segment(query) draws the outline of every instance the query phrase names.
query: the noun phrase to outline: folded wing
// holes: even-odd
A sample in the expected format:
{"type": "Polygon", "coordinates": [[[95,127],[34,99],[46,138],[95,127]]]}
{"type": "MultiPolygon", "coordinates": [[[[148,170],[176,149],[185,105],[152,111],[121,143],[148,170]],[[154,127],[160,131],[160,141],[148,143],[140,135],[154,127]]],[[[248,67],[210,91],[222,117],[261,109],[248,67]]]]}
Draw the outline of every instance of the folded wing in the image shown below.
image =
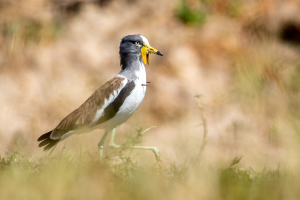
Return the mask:
{"type": "Polygon", "coordinates": [[[44,150],[51,149],[54,145],[69,134],[75,131],[85,128],[91,128],[104,122],[112,118],[118,111],[122,104],[126,98],[130,93],[134,87],[134,82],[130,81],[123,77],[116,76],[112,79],[104,84],[89,97],[79,108],[75,110],[63,119],[54,130],[44,134],[37,139],[42,142],[38,145],[41,147],[45,145],[44,150]]]}

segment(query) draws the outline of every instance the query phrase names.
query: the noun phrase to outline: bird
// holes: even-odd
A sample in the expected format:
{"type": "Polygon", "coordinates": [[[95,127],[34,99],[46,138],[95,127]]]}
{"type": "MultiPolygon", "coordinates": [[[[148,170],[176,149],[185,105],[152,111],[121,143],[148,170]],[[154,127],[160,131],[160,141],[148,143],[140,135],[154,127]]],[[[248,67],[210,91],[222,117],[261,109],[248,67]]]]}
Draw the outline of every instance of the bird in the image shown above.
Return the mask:
{"type": "MultiPolygon", "coordinates": [[[[103,160],[103,146],[107,136],[111,131],[111,137],[109,143],[109,147],[114,148],[122,148],[122,146],[114,143],[116,128],[130,118],[140,105],[145,97],[146,86],[150,83],[146,81],[146,73],[145,64],[149,65],[149,54],[163,55],[162,53],[153,47],[151,47],[147,38],[140,34],[136,34],[132,35],[128,35],[122,38],[119,49],[120,63],[121,71],[114,77],[108,81],[95,91],[83,104],[68,115],[52,130],[40,136],[37,140],[39,142],[39,147],[44,147],[44,151],[53,150],[59,142],[71,136],[90,132],[96,129],[104,129],[104,134],[98,144],[98,149],[100,160],[103,160]]],[[[156,160],[160,160],[160,152],[156,147],[142,146],[132,146],[128,148],[138,149],[151,150],[155,153],[156,160]]]]}

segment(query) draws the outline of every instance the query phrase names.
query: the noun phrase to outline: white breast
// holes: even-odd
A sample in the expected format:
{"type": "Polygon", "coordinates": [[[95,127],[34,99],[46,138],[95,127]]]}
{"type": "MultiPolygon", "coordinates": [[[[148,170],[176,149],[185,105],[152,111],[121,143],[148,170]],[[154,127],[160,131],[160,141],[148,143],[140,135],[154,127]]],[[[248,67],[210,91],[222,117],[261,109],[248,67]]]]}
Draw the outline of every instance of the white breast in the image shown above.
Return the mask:
{"type": "Polygon", "coordinates": [[[146,83],[146,73],[144,65],[141,62],[141,65],[140,70],[135,72],[138,78],[134,80],[135,84],[135,86],[133,90],[132,90],[130,94],[125,100],[119,111],[116,115],[130,115],[129,117],[131,116],[133,112],[137,109],[143,100],[145,95],[146,90],[146,86],[144,86],[146,83]]]}
{"type": "MultiPolygon", "coordinates": [[[[97,128],[104,129],[108,130],[108,131],[125,122],[136,110],[142,102],[144,98],[146,90],[146,86],[142,86],[146,84],[146,73],[145,68],[143,63],[141,63],[140,70],[136,72],[137,79],[133,80],[135,84],[135,86],[128,97],[127,97],[122,105],[119,110],[113,118],[102,124],[98,126],[97,127],[97,128]]],[[[126,80],[129,81],[131,80],[126,80]]]]}

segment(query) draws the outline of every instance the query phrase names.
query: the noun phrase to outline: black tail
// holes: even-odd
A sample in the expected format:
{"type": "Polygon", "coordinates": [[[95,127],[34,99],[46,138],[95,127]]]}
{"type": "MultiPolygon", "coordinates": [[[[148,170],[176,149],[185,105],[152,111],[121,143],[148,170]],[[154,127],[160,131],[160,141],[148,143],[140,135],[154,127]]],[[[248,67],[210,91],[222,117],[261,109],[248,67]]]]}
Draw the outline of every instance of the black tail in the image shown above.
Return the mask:
{"type": "Polygon", "coordinates": [[[45,146],[44,149],[44,151],[47,151],[56,145],[60,140],[58,139],[59,140],[54,140],[50,138],[50,136],[52,132],[51,130],[50,132],[48,132],[40,136],[40,137],[36,140],[40,142],[39,147],[41,147],[45,146]]]}

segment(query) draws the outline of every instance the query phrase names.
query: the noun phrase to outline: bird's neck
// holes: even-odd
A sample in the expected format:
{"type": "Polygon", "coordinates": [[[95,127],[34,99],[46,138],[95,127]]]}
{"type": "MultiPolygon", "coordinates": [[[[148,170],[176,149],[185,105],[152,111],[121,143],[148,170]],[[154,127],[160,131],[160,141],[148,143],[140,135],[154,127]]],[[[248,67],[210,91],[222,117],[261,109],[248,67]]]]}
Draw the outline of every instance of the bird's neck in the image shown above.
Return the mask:
{"type": "Polygon", "coordinates": [[[124,69],[129,67],[129,68],[135,65],[135,63],[140,62],[138,61],[142,61],[142,59],[141,54],[124,53],[120,54],[120,64],[123,71],[124,69]]]}
{"type": "Polygon", "coordinates": [[[138,73],[140,77],[141,74],[141,73],[145,75],[143,76],[146,76],[145,68],[144,64],[140,55],[137,55],[129,56],[128,55],[124,57],[121,56],[120,62],[122,70],[121,71],[119,74],[121,75],[125,75],[127,77],[131,79],[133,79],[140,78],[138,77],[138,73]]]}

